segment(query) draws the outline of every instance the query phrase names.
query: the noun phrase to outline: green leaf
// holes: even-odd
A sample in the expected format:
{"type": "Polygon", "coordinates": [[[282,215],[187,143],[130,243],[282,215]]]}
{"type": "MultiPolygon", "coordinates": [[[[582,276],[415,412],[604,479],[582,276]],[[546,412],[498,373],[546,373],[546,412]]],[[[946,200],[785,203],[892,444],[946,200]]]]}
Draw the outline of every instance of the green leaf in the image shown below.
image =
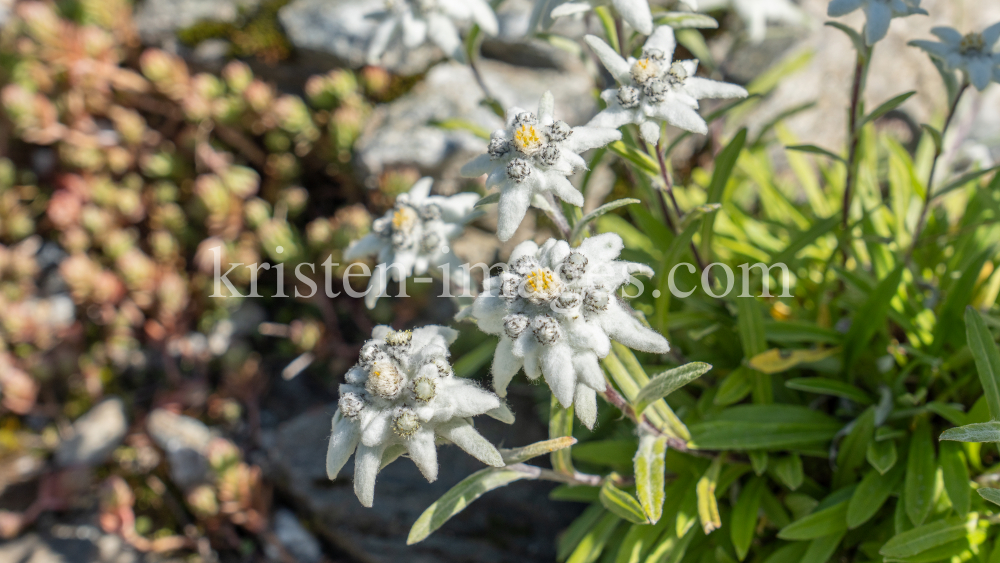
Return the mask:
{"type": "Polygon", "coordinates": [[[811,563],[826,563],[835,552],[846,532],[839,532],[818,538],[810,542],[808,548],[800,561],[811,563]]]}
{"type": "Polygon", "coordinates": [[[773,342],[781,344],[800,344],[804,343],[821,344],[841,344],[844,335],[834,330],[821,327],[811,323],[788,321],[777,322],[765,320],[764,326],[767,340],[773,342]]]}
{"type": "Polygon", "coordinates": [[[912,557],[932,549],[966,537],[975,530],[977,522],[977,515],[973,514],[967,518],[953,517],[941,520],[909,530],[890,538],[880,550],[879,554],[892,559],[900,559],[912,557]]]}
{"type": "Polygon", "coordinates": [[[488,141],[490,138],[490,131],[471,121],[458,118],[451,118],[440,120],[434,120],[430,122],[431,125],[450,131],[467,131],[480,138],[488,141]]]}
{"type": "MultiPolygon", "coordinates": [[[[743,128],[719,154],[715,161],[715,168],[707,192],[706,203],[722,203],[722,198],[725,188],[728,183],[747,138],[747,129],[743,128]]],[[[706,218],[702,225],[701,235],[703,255],[710,256],[711,242],[715,228],[714,227],[716,214],[706,218]]]]}
{"type": "Polygon", "coordinates": [[[752,391],[752,374],[750,369],[744,366],[740,366],[725,377],[720,384],[712,403],[718,406],[728,406],[736,403],[744,399],[752,391]]]}
{"type": "Polygon", "coordinates": [[[561,501],[591,503],[599,501],[599,492],[600,488],[596,486],[573,485],[564,484],[558,486],[551,491],[548,498],[555,501],[561,501]]]}
{"type": "Polygon", "coordinates": [[[509,449],[499,448],[500,452],[505,464],[512,465],[526,461],[535,457],[558,451],[572,446],[577,443],[576,439],[570,436],[565,436],[549,440],[541,441],[524,447],[509,449]]]}
{"type": "Polygon", "coordinates": [[[498,203],[500,198],[500,192],[496,192],[487,195],[479,200],[474,204],[474,208],[476,208],[487,205],[498,203]]]}
{"type": "Polygon", "coordinates": [[[855,130],[859,131],[867,124],[876,120],[897,108],[918,92],[912,91],[897,96],[882,104],[869,114],[860,120],[855,130]]]}
{"type": "Polygon", "coordinates": [[[572,458],[578,461],[598,465],[620,468],[624,471],[632,466],[637,444],[634,440],[622,439],[609,439],[607,440],[590,440],[576,446],[572,449],[572,458]]]}
{"type": "Polygon", "coordinates": [[[867,347],[878,329],[884,326],[889,311],[892,298],[897,294],[904,270],[904,264],[899,264],[886,278],[879,282],[860,309],[854,315],[849,329],[845,338],[844,353],[844,371],[850,370],[859,357],[861,351],[867,347]]]}
{"type": "Polygon", "coordinates": [[[856,419],[851,430],[841,442],[836,460],[837,466],[832,485],[836,488],[846,486],[857,481],[856,471],[864,464],[868,445],[873,441],[875,425],[875,407],[869,407],[856,419]]]}
{"type": "Polygon", "coordinates": [[[721,467],[723,456],[717,456],[704,474],[699,480],[696,486],[699,518],[701,522],[704,533],[709,534],[721,527],[721,520],[715,493],[721,467]]]}
{"type": "Polygon", "coordinates": [[[984,487],[977,489],[977,493],[984,499],[995,504],[1000,505],[1000,489],[984,487]]]}
{"type": "Polygon", "coordinates": [[[601,488],[599,499],[603,506],[610,512],[621,518],[637,524],[645,524],[649,523],[641,505],[633,496],[624,491],[615,487],[610,478],[607,478],[601,488]]]}
{"type": "Polygon", "coordinates": [[[941,435],[939,439],[947,441],[970,442],[1000,442],[1000,422],[994,421],[982,423],[976,423],[946,430],[941,435]]]}
{"type": "Polygon", "coordinates": [[[607,513],[597,523],[580,541],[568,559],[566,563],[593,563],[598,559],[615,530],[622,521],[616,514],[607,513]]]}
{"type": "Polygon", "coordinates": [[[607,213],[623,206],[642,202],[640,200],[632,198],[625,198],[610,202],[601,206],[581,218],[574,226],[569,241],[576,241],[590,222],[607,213]]]}
{"type": "Polygon", "coordinates": [[[921,128],[928,133],[931,137],[934,144],[936,153],[941,155],[943,147],[942,135],[940,131],[934,127],[925,123],[921,124],[921,128]]]}
{"type": "Polygon", "coordinates": [[[763,490],[766,484],[765,480],[759,477],[753,477],[740,493],[739,497],[734,505],[730,521],[730,536],[739,561],[744,560],[752,543],[758,520],[758,515],[761,504],[763,490]]]}
{"type": "Polygon", "coordinates": [[[425,539],[444,524],[449,519],[463,510],[472,502],[488,492],[529,476],[525,473],[504,468],[487,468],[478,471],[461,481],[426,509],[412,526],[407,541],[407,545],[415,544],[425,539]]]}
{"type": "Polygon", "coordinates": [[[852,42],[856,50],[860,55],[867,56],[869,49],[865,41],[857,31],[841,23],[832,21],[825,22],[825,25],[835,28],[845,33],[852,42]]]}
{"type": "MultiPolygon", "coordinates": [[[[578,517],[574,520],[558,540],[556,557],[557,561],[565,561],[574,551],[581,542],[608,513],[601,504],[596,503],[591,505],[578,517]]],[[[620,520],[615,517],[616,522],[620,520]]]]}
{"type": "Polygon", "coordinates": [[[673,392],[711,370],[713,366],[702,362],[692,362],[679,367],[668,370],[652,378],[640,391],[633,401],[637,415],[642,413],[649,405],[655,401],[668,396],[673,392]]]}
{"type": "Polygon", "coordinates": [[[972,308],[968,307],[965,314],[967,341],[974,359],[992,420],[1000,420],[1000,353],[991,333],[981,315],[972,308]]]}
{"type": "MultiPolygon", "coordinates": [[[[573,422],[573,406],[567,409],[562,407],[553,394],[550,400],[549,438],[553,440],[572,436],[573,422]]],[[[559,472],[570,474],[574,473],[571,455],[571,449],[561,449],[552,452],[550,458],[553,469],[559,472]]]]}
{"type": "Polygon", "coordinates": [[[974,297],[974,291],[981,273],[986,262],[995,251],[990,247],[981,252],[964,267],[959,278],[951,283],[947,289],[945,298],[938,314],[938,319],[935,329],[934,340],[935,350],[939,350],[947,343],[952,342],[957,346],[961,344],[960,338],[962,321],[962,312],[972,301],[974,297]]]}
{"type": "Polygon", "coordinates": [[[814,242],[820,237],[832,231],[840,222],[840,216],[838,212],[829,217],[816,222],[812,227],[801,233],[795,238],[779,253],[772,256],[771,264],[786,263],[793,261],[797,253],[814,242]]]}
{"type": "Polygon", "coordinates": [[[792,455],[777,458],[771,466],[774,475],[789,489],[794,491],[802,485],[804,479],[804,475],[801,457],[795,453],[790,454],[792,455]]]}
{"type": "Polygon", "coordinates": [[[866,455],[868,461],[877,472],[884,475],[895,466],[897,459],[897,452],[894,440],[888,440],[878,441],[877,439],[868,444],[866,455]]]}
{"type": "Polygon", "coordinates": [[[857,486],[849,502],[846,517],[848,528],[855,529],[872,518],[884,504],[897,487],[904,474],[903,466],[899,465],[892,471],[882,474],[877,471],[869,471],[857,486]]]}
{"type": "Polygon", "coordinates": [[[715,19],[707,15],[691,12],[657,12],[654,17],[654,23],[656,26],[667,25],[675,29],[697,28],[698,29],[716,29],[719,25],[715,19]]]}
{"type": "Polygon", "coordinates": [[[660,174],[659,163],[652,157],[646,153],[641,151],[634,147],[628,145],[623,141],[617,141],[608,145],[608,149],[619,156],[635,165],[641,171],[643,171],[652,176],[657,176],[660,174]]]}
{"type": "MultiPolygon", "coordinates": [[[[738,330],[745,358],[749,360],[766,351],[767,347],[763,319],[763,314],[755,298],[736,298],[738,309],[737,318],[738,330]]],[[[768,404],[773,402],[773,391],[771,387],[771,376],[756,370],[752,370],[753,388],[753,399],[755,403],[768,404]]]]}
{"type": "Polygon", "coordinates": [[[701,32],[695,29],[677,29],[675,35],[677,43],[685,47],[707,70],[712,71],[717,67],[716,63],[701,32]]]}
{"type": "Polygon", "coordinates": [[[950,442],[940,443],[939,459],[945,488],[953,508],[957,514],[964,517],[969,512],[971,504],[971,498],[970,475],[963,447],[959,444],[950,442]]]}
{"type": "Polygon", "coordinates": [[[806,144],[798,145],[786,146],[785,149],[787,150],[812,154],[821,155],[842,163],[846,163],[846,160],[842,157],[826,149],[814,145],[806,144]]]}
{"type": "Polygon", "coordinates": [[[696,448],[715,450],[777,450],[799,446],[806,446],[830,440],[841,428],[841,424],[823,413],[802,406],[773,404],[769,405],[741,405],[730,408],[691,427],[692,438],[691,445],[696,448]]]}
{"type": "Polygon", "coordinates": [[[930,512],[932,507],[937,469],[929,424],[926,419],[921,419],[911,437],[904,486],[904,497],[906,505],[906,513],[912,523],[916,526],[923,524],[930,512]]]}
{"type": "Polygon", "coordinates": [[[465,354],[460,358],[454,362],[453,369],[454,374],[459,377],[467,378],[472,376],[491,361],[497,346],[497,341],[490,338],[465,354]]]}
{"type": "MultiPolygon", "coordinates": [[[[614,16],[608,6],[597,6],[594,11],[601,23],[605,36],[607,42],[613,49],[617,50],[620,43],[614,16]]],[[[627,56],[627,53],[620,55],[627,56]]]]}
{"type": "Polygon", "coordinates": [[[634,470],[638,499],[649,522],[653,524],[657,523],[662,515],[665,491],[665,457],[667,449],[667,437],[658,437],[644,433],[640,438],[639,445],[634,458],[634,470]]]}
{"type": "Polygon", "coordinates": [[[994,172],[1000,169],[1000,167],[993,167],[987,169],[964,174],[946,185],[933,194],[932,199],[935,200],[946,195],[951,192],[961,188],[983,176],[994,172]]]}
{"type": "Polygon", "coordinates": [[[781,529],[778,533],[779,538],[787,540],[811,540],[832,534],[843,532],[847,529],[846,518],[846,513],[848,509],[848,501],[843,501],[834,505],[815,512],[795,521],[781,529]]]}
{"type": "Polygon", "coordinates": [[[767,468],[769,463],[769,457],[767,452],[763,450],[753,450],[748,453],[752,469],[757,476],[763,475],[767,468]]]}
{"type": "Polygon", "coordinates": [[[841,381],[827,378],[817,377],[809,378],[796,378],[787,380],[785,386],[792,389],[804,392],[834,396],[852,400],[862,405],[869,405],[873,403],[873,399],[869,394],[857,387],[848,383],[841,381]]]}

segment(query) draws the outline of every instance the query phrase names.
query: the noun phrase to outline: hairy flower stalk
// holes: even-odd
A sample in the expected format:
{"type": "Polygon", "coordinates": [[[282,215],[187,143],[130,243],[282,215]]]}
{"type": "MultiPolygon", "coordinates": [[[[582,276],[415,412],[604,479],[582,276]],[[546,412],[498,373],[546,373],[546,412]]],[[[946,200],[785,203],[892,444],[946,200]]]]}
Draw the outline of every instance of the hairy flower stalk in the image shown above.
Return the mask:
{"type": "Polygon", "coordinates": [[[964,35],[952,28],[944,27],[935,27],[930,31],[942,41],[938,42],[923,40],[910,41],[910,45],[921,48],[932,57],[941,61],[949,71],[960,70],[965,73],[967,80],[979,90],[983,90],[993,81],[1000,82],[1000,53],[994,52],[994,48],[1000,37],[1000,23],[991,26],[980,33],[975,32],[964,35]]]}
{"type": "Polygon", "coordinates": [[[499,397],[505,397],[509,381],[523,368],[530,380],[543,376],[555,396],[565,408],[575,404],[577,417],[589,428],[593,427],[597,415],[596,393],[605,391],[606,385],[599,359],[608,356],[611,338],[631,348],[653,353],[669,352],[668,340],[635,318],[628,306],[616,296],[617,290],[635,274],[650,276],[654,273],[647,265],[616,260],[624,245],[618,234],[607,233],[584,240],[578,248],[572,250],[567,242],[551,239],[539,248],[532,240],[519,244],[511,253],[508,270],[485,281],[483,293],[458,317],[474,319],[482,331],[501,337],[492,364],[494,387],[499,397]]]}
{"type": "Polygon", "coordinates": [[[672,61],[676,43],[673,28],[661,26],[647,39],[639,59],[631,57],[625,59],[598,37],[589,34],[584,38],[620,86],[606,90],[601,94],[608,107],[594,117],[587,126],[615,128],[631,123],[638,125],[643,139],[653,145],[659,140],[661,121],[694,133],[707,134],[707,123],[698,113],[699,100],[707,98],[742,98],[748,95],[744,88],[695,76],[698,60],[672,61]]]}
{"type": "Polygon", "coordinates": [[[422,178],[413,185],[409,192],[397,197],[395,207],[373,222],[373,231],[350,245],[345,254],[345,259],[354,260],[375,254],[378,263],[370,279],[365,301],[368,308],[373,308],[385,290],[390,278],[395,281],[437,270],[447,264],[453,282],[462,287],[468,283],[468,270],[461,268],[460,262],[448,243],[463,232],[465,224],[476,216],[472,209],[479,196],[474,193],[462,193],[447,197],[429,195],[433,182],[432,178],[422,178]]]}
{"type": "Polygon", "coordinates": [[[355,453],[354,485],[356,494],[363,506],[371,507],[373,500],[376,477],[380,469],[406,453],[429,482],[436,480],[438,472],[436,441],[451,442],[486,464],[500,468],[504,463],[498,451],[474,429],[470,417],[485,414],[509,423],[513,421],[513,416],[497,397],[466,380],[455,377],[448,359],[448,347],[457,337],[457,331],[442,326],[427,326],[411,331],[394,331],[386,326],[377,326],[362,348],[358,364],[346,373],[346,383],[341,385],[339,407],[334,416],[327,458],[327,475],[334,480],[351,455],[355,453]]]}
{"type": "Polygon", "coordinates": [[[862,8],[866,15],[866,23],[864,27],[864,35],[866,43],[870,46],[883,39],[887,34],[891,19],[916,15],[928,15],[928,12],[920,7],[920,0],[832,0],[828,7],[828,16],[833,17],[841,17],[862,8]]]}
{"type": "Polygon", "coordinates": [[[389,47],[397,40],[406,50],[414,49],[429,41],[433,42],[450,58],[460,61],[464,60],[463,45],[455,22],[464,25],[475,22],[486,34],[497,35],[499,28],[496,16],[487,0],[386,0],[386,9],[370,16],[381,20],[369,43],[367,57],[369,64],[378,64],[389,47]]]}
{"type": "Polygon", "coordinates": [[[502,241],[510,240],[534,199],[551,194],[572,205],[583,206],[584,197],[570,182],[567,177],[586,168],[586,162],[579,154],[620,139],[622,134],[614,128],[595,126],[572,127],[554,118],[554,97],[547,91],[540,100],[537,115],[516,107],[508,109],[506,127],[493,132],[487,153],[473,159],[460,170],[465,177],[477,177],[487,173],[486,188],[500,187],[497,236],[502,241]]]}

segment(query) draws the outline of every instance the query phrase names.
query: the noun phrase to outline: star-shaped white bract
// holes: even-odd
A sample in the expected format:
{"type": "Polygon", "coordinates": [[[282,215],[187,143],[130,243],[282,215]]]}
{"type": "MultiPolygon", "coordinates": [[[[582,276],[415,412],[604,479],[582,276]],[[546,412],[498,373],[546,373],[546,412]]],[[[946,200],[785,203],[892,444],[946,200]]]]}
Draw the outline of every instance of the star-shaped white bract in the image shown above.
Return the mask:
{"type": "Polygon", "coordinates": [[[884,38],[888,31],[891,19],[899,17],[905,17],[913,15],[928,15],[928,12],[920,7],[920,0],[832,0],[828,7],[828,16],[833,17],[841,17],[862,8],[867,16],[864,31],[865,41],[870,46],[884,38]]]}
{"type": "Polygon", "coordinates": [[[339,407],[334,416],[327,457],[327,475],[334,480],[351,455],[355,452],[354,489],[363,506],[370,507],[373,501],[376,477],[380,469],[406,453],[429,482],[436,480],[438,471],[436,441],[452,442],[487,465],[498,467],[504,465],[500,452],[473,428],[470,418],[485,413],[508,423],[513,422],[513,416],[495,395],[482,389],[470,381],[454,376],[448,360],[448,347],[458,336],[457,330],[438,326],[427,326],[411,331],[394,331],[386,326],[377,326],[361,350],[359,363],[348,371],[340,388],[339,407]]]}
{"type": "Polygon", "coordinates": [[[653,22],[648,0],[536,0],[531,17],[530,30],[534,31],[539,24],[546,29],[551,25],[554,18],[567,16],[588,11],[598,6],[612,5],[625,22],[637,31],[645,35],[651,34],[653,27],[653,22]]]}
{"type": "Polygon", "coordinates": [[[631,123],[638,125],[643,139],[654,145],[660,138],[660,121],[688,131],[703,134],[707,133],[707,124],[698,112],[699,100],[707,98],[742,98],[748,95],[744,88],[695,76],[698,60],[672,61],[676,43],[673,30],[668,26],[660,26],[646,41],[640,59],[624,59],[601,39],[592,35],[586,35],[585,40],[618,83],[619,88],[605,90],[601,96],[608,106],[590,121],[589,126],[615,128],[631,123]]]}
{"type": "Polygon", "coordinates": [[[396,39],[407,49],[413,49],[429,41],[433,42],[448,56],[459,61],[464,61],[463,45],[455,22],[464,25],[474,21],[488,35],[497,35],[499,28],[497,18],[487,0],[386,0],[386,9],[371,16],[383,20],[376,28],[368,47],[367,57],[369,64],[378,64],[383,54],[396,39]]]}
{"type": "Polygon", "coordinates": [[[752,43],[759,43],[766,38],[768,22],[796,25],[802,23],[804,16],[801,10],[790,0],[711,0],[702,4],[702,8],[707,11],[731,6],[747,26],[747,33],[752,43]]]}
{"type": "Polygon", "coordinates": [[[422,275],[430,271],[434,272],[446,264],[453,281],[463,287],[467,280],[467,270],[460,267],[460,262],[447,242],[463,233],[465,223],[475,217],[473,208],[480,195],[473,193],[461,193],[449,197],[429,195],[433,182],[432,178],[422,178],[414,184],[409,192],[396,197],[395,207],[373,223],[373,231],[351,244],[343,255],[348,261],[376,254],[377,264],[370,279],[365,299],[367,307],[372,309],[385,290],[390,278],[397,282],[413,275],[422,275]]]}
{"type": "Polygon", "coordinates": [[[532,241],[521,243],[512,251],[506,271],[484,282],[484,291],[471,306],[460,313],[458,317],[475,319],[481,331],[501,337],[492,364],[494,387],[498,395],[504,397],[511,378],[522,368],[531,380],[543,376],[557,400],[565,407],[575,404],[576,414],[589,429],[597,419],[596,393],[605,391],[606,384],[599,360],[610,352],[611,338],[631,348],[653,353],[667,353],[670,346],[664,337],[641,323],[632,313],[630,307],[615,294],[635,273],[652,277],[653,271],[646,265],[616,260],[623,247],[622,239],[615,233],[607,233],[584,240],[578,248],[573,249],[564,241],[550,239],[540,248],[532,241]]]}
{"type": "Polygon", "coordinates": [[[586,162],[579,154],[621,139],[621,133],[614,128],[586,126],[574,127],[554,119],[554,100],[551,92],[546,92],[540,101],[537,115],[515,107],[507,111],[506,128],[492,132],[487,154],[480,155],[462,167],[461,172],[466,177],[477,177],[487,173],[486,188],[500,187],[497,236],[502,241],[508,241],[517,229],[533,199],[551,194],[572,205],[583,206],[584,197],[566,177],[586,168],[586,162]]]}
{"type": "Polygon", "coordinates": [[[1000,23],[992,25],[981,33],[970,33],[964,36],[955,29],[946,27],[936,27],[931,30],[934,35],[941,39],[941,42],[921,40],[910,41],[910,44],[925,50],[930,56],[942,61],[948,70],[963,70],[969,81],[981,92],[994,80],[1000,82],[1000,53],[995,53],[994,48],[1000,36],[1000,23]]]}

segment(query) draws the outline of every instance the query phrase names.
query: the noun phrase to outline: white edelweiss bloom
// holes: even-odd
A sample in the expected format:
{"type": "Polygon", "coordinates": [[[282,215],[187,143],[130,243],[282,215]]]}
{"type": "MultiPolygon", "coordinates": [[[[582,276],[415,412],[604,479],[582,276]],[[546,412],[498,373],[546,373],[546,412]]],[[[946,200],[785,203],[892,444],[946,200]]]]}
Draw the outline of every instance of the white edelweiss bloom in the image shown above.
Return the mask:
{"type": "Polygon", "coordinates": [[[393,41],[398,39],[406,49],[413,49],[429,41],[437,45],[447,56],[460,61],[464,60],[463,45],[455,22],[464,25],[474,21],[488,35],[497,35],[499,28],[496,16],[487,0],[386,0],[386,9],[371,16],[382,20],[375,30],[368,47],[367,58],[369,64],[378,64],[382,56],[393,41]]]}
{"type": "Polygon", "coordinates": [[[447,243],[462,233],[467,222],[477,215],[472,209],[480,196],[474,193],[460,193],[449,197],[429,195],[434,180],[425,177],[416,182],[408,193],[399,195],[392,210],[373,222],[372,232],[351,244],[343,256],[349,261],[375,254],[378,263],[370,279],[365,299],[368,308],[373,308],[385,290],[390,278],[397,282],[414,275],[422,275],[448,264],[452,281],[463,287],[467,280],[467,270],[460,267],[460,261],[447,243]]]}
{"type": "Polygon", "coordinates": [[[480,155],[462,167],[461,172],[465,177],[477,177],[487,173],[486,188],[500,187],[497,236],[502,241],[508,241],[517,229],[534,197],[541,197],[551,194],[573,205],[584,206],[584,196],[568,181],[568,176],[586,168],[586,162],[579,154],[621,139],[621,133],[614,128],[586,126],[571,127],[563,121],[554,120],[554,99],[551,92],[546,92],[541,99],[537,115],[516,107],[507,110],[506,128],[493,131],[487,154],[480,155]]]}
{"type": "Polygon", "coordinates": [[[766,38],[767,26],[768,22],[795,25],[802,24],[805,15],[791,0],[711,0],[702,3],[702,8],[707,11],[731,6],[747,26],[748,35],[752,43],[759,43],[766,38]]]}
{"type": "MultiPolygon", "coordinates": [[[[612,5],[625,21],[637,31],[645,35],[651,34],[653,27],[653,22],[648,0],[536,0],[530,22],[529,30],[534,30],[539,24],[546,29],[551,25],[554,18],[567,16],[588,11],[596,7],[606,5],[612,5]]],[[[689,5],[692,0],[685,0],[689,5]]]]}
{"type": "Polygon", "coordinates": [[[584,240],[578,248],[573,249],[564,241],[550,239],[540,248],[532,241],[521,243],[512,251],[506,271],[484,282],[484,290],[471,306],[462,311],[458,317],[475,319],[480,330],[501,337],[492,364],[494,387],[499,397],[505,397],[508,384],[521,368],[533,380],[542,375],[557,399],[564,407],[575,406],[577,416],[589,428],[593,427],[597,415],[596,393],[605,391],[606,384],[599,360],[609,353],[612,339],[631,348],[652,353],[665,353],[670,350],[667,340],[634,317],[628,305],[616,297],[616,291],[635,274],[653,276],[653,271],[646,265],[616,260],[624,245],[618,234],[607,233],[584,240]]]}
{"type": "Polygon", "coordinates": [[[930,31],[942,41],[938,42],[922,40],[911,41],[910,44],[925,50],[930,56],[942,61],[948,70],[962,70],[970,82],[981,92],[994,80],[1000,82],[1000,53],[995,52],[994,48],[1000,36],[1000,22],[987,28],[981,33],[971,33],[964,35],[952,28],[944,27],[935,27],[930,31]]]}
{"type": "Polygon", "coordinates": [[[914,15],[928,15],[928,12],[920,7],[920,0],[832,0],[828,6],[828,16],[833,17],[840,17],[860,9],[864,10],[867,19],[864,30],[865,41],[869,46],[883,39],[886,35],[892,18],[903,17],[914,15]]]}
{"type": "Polygon", "coordinates": [[[673,30],[668,26],[660,26],[646,41],[640,59],[631,58],[624,59],[601,39],[592,35],[586,35],[585,40],[618,83],[619,88],[605,90],[601,95],[608,106],[592,119],[588,126],[618,128],[630,122],[638,125],[643,139],[654,145],[659,139],[661,121],[682,129],[701,134],[707,133],[707,124],[697,111],[701,98],[741,98],[749,95],[743,87],[695,76],[698,60],[672,61],[676,43],[673,30]]]}
{"type": "Polygon", "coordinates": [[[429,482],[436,480],[438,471],[436,441],[451,442],[486,464],[500,468],[504,463],[497,449],[474,429],[470,417],[486,414],[508,423],[513,422],[513,416],[495,395],[462,378],[455,377],[448,359],[448,347],[457,337],[457,331],[442,326],[428,326],[411,331],[394,331],[385,325],[373,329],[372,339],[363,344],[358,364],[348,371],[341,386],[338,409],[334,415],[327,457],[327,475],[334,480],[351,455],[355,454],[354,489],[363,506],[370,507],[373,501],[376,477],[380,469],[406,453],[429,482]]]}

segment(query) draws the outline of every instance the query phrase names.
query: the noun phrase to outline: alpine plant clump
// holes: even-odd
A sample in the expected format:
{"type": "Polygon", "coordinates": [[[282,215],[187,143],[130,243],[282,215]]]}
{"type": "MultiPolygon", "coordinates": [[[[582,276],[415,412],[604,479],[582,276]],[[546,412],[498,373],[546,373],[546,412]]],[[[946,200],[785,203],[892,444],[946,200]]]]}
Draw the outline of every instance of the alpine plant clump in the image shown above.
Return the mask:
{"type": "Polygon", "coordinates": [[[348,371],[340,388],[339,404],[333,419],[327,458],[327,475],[334,480],[351,455],[355,453],[354,486],[357,497],[365,507],[372,506],[377,472],[403,454],[407,454],[429,482],[436,481],[438,470],[436,442],[453,443],[487,465],[501,467],[504,463],[497,449],[478,433],[472,425],[471,417],[486,414],[510,423],[514,417],[495,395],[480,388],[470,381],[455,377],[449,360],[448,346],[457,338],[458,331],[440,326],[427,326],[412,331],[395,331],[386,326],[378,326],[361,349],[359,363],[348,371]]]}
{"type": "Polygon", "coordinates": [[[617,296],[618,290],[635,274],[653,276],[653,270],[642,264],[616,260],[623,247],[622,239],[613,232],[585,239],[578,248],[571,248],[567,242],[550,239],[540,247],[532,241],[521,243],[512,252],[507,270],[484,282],[484,292],[460,316],[475,319],[481,331],[501,337],[492,364],[494,388],[500,397],[505,397],[508,384],[522,368],[530,380],[543,376],[555,396],[564,407],[575,406],[577,415],[588,428],[594,427],[597,411],[596,394],[607,390],[599,360],[607,356],[613,339],[631,348],[652,353],[665,354],[670,348],[665,338],[636,319],[628,305],[617,296]]]}
{"type": "Polygon", "coordinates": [[[460,268],[460,262],[448,242],[462,234],[466,223],[476,217],[473,208],[479,197],[476,193],[461,193],[449,197],[429,195],[434,180],[425,177],[417,181],[407,193],[397,196],[395,206],[382,217],[374,221],[371,232],[350,245],[345,253],[346,261],[374,255],[378,263],[370,278],[365,300],[367,307],[372,309],[384,293],[389,280],[399,281],[408,277],[436,271],[447,264],[453,282],[464,288],[468,281],[468,270],[460,268]]]}

